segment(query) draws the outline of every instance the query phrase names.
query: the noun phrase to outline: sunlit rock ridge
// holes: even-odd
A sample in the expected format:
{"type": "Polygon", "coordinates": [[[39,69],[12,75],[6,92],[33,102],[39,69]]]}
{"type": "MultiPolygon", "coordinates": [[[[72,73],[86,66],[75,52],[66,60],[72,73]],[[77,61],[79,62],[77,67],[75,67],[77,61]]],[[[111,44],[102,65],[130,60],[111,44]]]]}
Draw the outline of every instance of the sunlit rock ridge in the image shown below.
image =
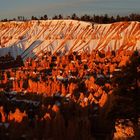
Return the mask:
{"type": "Polygon", "coordinates": [[[37,56],[41,56],[43,52],[50,51],[53,53],[60,52],[66,54],[70,53],[74,51],[79,51],[77,52],[85,51],[100,50],[116,50],[114,51],[123,50],[140,50],[140,22],[120,22],[109,24],[100,24],[85,22],[74,20],[48,20],[44,21],[40,20],[41,21],[31,21],[21,22],[17,21],[7,22],[0,22],[0,57],[10,52],[12,56],[16,57],[17,55],[21,55],[24,60],[29,57],[36,58],[37,56]]]}

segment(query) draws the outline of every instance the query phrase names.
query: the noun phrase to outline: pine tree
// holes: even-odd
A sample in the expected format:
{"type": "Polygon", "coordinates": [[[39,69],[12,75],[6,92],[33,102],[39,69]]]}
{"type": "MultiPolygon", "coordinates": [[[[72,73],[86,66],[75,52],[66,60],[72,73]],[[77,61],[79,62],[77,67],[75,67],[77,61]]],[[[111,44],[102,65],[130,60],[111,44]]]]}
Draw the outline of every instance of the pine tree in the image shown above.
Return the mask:
{"type": "Polygon", "coordinates": [[[111,115],[117,117],[128,118],[132,119],[133,118],[135,123],[137,123],[138,117],[140,114],[140,88],[138,84],[138,81],[140,81],[140,70],[139,72],[140,64],[140,56],[138,52],[136,52],[138,51],[134,52],[130,59],[130,61],[122,68],[121,72],[116,75],[113,79],[114,92],[112,96],[115,96],[115,98],[111,112],[111,115]]]}

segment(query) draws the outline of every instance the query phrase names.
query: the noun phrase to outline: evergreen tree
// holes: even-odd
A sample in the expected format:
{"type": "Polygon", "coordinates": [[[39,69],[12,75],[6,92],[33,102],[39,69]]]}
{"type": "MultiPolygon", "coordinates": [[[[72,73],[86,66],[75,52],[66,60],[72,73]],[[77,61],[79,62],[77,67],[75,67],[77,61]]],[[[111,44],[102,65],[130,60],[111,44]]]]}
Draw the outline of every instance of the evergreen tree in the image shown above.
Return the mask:
{"type": "Polygon", "coordinates": [[[114,93],[112,94],[112,98],[114,98],[115,97],[110,114],[112,117],[118,118],[122,117],[123,118],[128,118],[133,119],[134,122],[137,123],[139,115],[140,115],[140,88],[138,82],[139,84],[140,78],[140,70],[139,72],[140,66],[140,56],[138,52],[136,51],[131,57],[129,62],[127,63],[125,67],[122,67],[122,69],[120,73],[116,74],[116,76],[114,76],[113,80],[112,80],[114,88],[114,93]]]}
{"type": "Polygon", "coordinates": [[[48,20],[48,16],[46,15],[44,15],[44,19],[47,20],[48,20]]]}

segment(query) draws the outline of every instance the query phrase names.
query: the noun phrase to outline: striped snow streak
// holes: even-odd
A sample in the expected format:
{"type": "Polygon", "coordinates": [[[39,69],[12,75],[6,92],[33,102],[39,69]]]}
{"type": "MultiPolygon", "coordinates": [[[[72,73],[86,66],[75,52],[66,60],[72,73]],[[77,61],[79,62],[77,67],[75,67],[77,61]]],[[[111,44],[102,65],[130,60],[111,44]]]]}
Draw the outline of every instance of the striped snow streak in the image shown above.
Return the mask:
{"type": "Polygon", "coordinates": [[[140,50],[140,22],[120,22],[109,24],[92,24],[88,22],[85,22],[73,20],[49,20],[45,21],[41,21],[11,22],[0,22],[0,57],[10,52],[15,57],[20,54],[24,60],[29,57],[37,58],[36,57],[47,51],[51,51],[53,54],[57,52],[62,52],[63,54],[68,53],[75,51],[82,51],[87,50],[92,51],[93,49],[98,50],[116,50],[114,51],[121,50],[140,50]]]}

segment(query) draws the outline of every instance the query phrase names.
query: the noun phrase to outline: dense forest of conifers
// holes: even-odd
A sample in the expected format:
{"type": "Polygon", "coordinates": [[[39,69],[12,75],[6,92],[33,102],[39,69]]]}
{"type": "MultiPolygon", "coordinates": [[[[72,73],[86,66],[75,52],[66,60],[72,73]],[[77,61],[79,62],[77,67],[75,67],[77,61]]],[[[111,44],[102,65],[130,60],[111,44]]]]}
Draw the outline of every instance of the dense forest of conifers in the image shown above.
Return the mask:
{"type": "Polygon", "coordinates": [[[48,18],[48,15],[46,14],[43,16],[38,17],[34,16],[30,16],[32,17],[29,19],[28,19],[23,16],[18,16],[17,18],[9,19],[7,19],[7,18],[0,20],[4,22],[16,20],[19,21],[37,20],[41,20],[56,19],[71,19],[85,21],[89,22],[102,23],[100,24],[105,23],[105,24],[110,23],[122,21],[140,21],[140,14],[137,14],[133,13],[127,16],[119,16],[121,15],[113,16],[109,16],[108,14],[102,15],[90,15],[86,14],[81,16],[79,16],[74,13],[70,16],[64,17],[63,15],[59,14],[60,15],[55,15],[51,18],[48,18]]]}

